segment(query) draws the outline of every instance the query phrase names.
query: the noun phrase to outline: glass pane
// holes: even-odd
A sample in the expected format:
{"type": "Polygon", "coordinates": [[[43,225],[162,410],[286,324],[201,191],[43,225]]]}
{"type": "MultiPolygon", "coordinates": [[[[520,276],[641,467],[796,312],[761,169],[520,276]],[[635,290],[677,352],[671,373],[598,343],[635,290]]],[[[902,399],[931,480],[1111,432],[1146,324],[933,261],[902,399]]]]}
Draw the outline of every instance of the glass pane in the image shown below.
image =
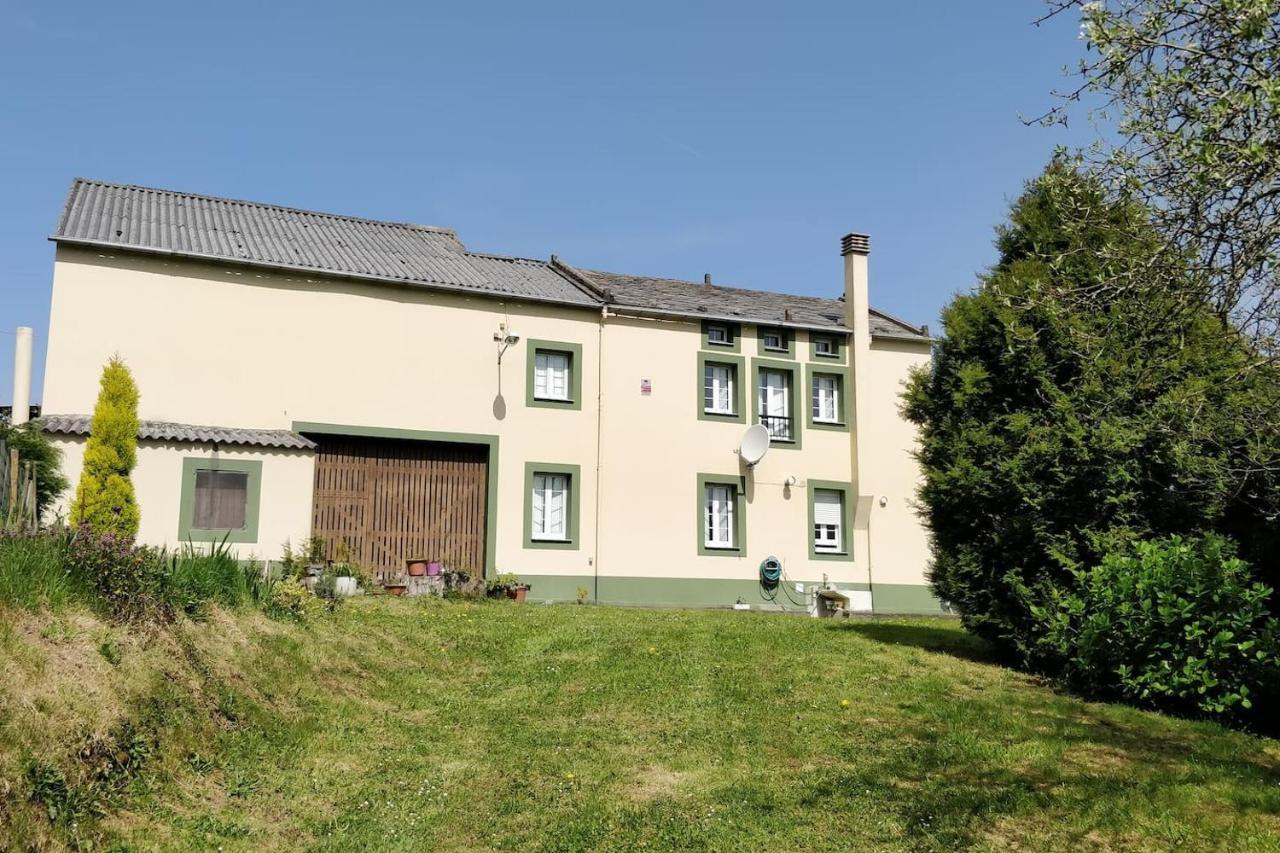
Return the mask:
{"type": "Polygon", "coordinates": [[[242,529],[246,527],[248,487],[248,474],[243,472],[214,470],[197,470],[194,498],[193,528],[205,530],[242,529]]]}

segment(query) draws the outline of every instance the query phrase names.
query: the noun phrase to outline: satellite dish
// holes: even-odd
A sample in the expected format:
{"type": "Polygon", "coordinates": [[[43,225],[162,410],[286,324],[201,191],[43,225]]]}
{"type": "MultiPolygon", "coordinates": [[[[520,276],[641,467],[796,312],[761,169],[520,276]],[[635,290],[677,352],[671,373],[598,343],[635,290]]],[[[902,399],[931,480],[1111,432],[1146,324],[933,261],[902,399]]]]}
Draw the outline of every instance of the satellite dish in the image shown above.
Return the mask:
{"type": "Polygon", "coordinates": [[[770,445],[770,435],[768,429],[759,423],[749,427],[745,432],[740,444],[740,456],[748,466],[753,466],[763,458],[770,445]]]}

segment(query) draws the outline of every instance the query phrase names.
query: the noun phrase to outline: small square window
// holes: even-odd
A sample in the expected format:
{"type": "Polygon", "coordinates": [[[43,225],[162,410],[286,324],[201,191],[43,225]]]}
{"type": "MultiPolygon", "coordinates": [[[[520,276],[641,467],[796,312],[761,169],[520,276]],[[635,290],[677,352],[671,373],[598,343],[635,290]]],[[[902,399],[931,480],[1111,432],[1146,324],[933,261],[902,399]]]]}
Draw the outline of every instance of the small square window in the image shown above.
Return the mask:
{"type": "Polygon", "coordinates": [[[709,344],[723,345],[727,346],[732,344],[728,327],[723,325],[708,325],[706,328],[707,340],[709,344]]]}
{"type": "Polygon", "coordinates": [[[826,337],[815,337],[813,340],[813,350],[816,355],[827,356],[833,356],[836,354],[834,341],[826,337]]]}
{"type": "Polygon", "coordinates": [[[249,475],[241,471],[197,469],[195,479],[193,516],[191,522],[193,528],[204,530],[243,530],[246,526],[248,505],[249,475]]]}
{"type": "Polygon", "coordinates": [[[784,335],[779,330],[770,330],[762,333],[762,345],[764,349],[774,351],[786,351],[787,348],[784,335]]]}

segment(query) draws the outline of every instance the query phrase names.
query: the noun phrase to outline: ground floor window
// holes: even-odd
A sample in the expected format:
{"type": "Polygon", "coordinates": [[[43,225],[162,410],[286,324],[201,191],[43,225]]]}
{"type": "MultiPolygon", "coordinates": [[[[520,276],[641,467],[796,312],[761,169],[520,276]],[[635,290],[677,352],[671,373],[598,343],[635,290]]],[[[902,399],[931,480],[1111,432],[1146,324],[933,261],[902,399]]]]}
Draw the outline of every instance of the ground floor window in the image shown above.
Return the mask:
{"type": "Polygon", "coordinates": [[[809,527],[811,532],[810,557],[814,559],[839,560],[851,560],[849,542],[851,522],[851,508],[850,501],[851,487],[850,483],[810,480],[809,485],[809,527]]]}
{"type": "Polygon", "coordinates": [[[178,539],[200,542],[224,540],[236,543],[257,542],[259,503],[263,462],[255,460],[227,460],[215,458],[188,458],[183,461],[178,539]]]}
{"type": "Polygon", "coordinates": [[[580,489],[580,466],[535,462],[525,464],[525,546],[532,548],[578,548],[580,489]]]}
{"type": "Polygon", "coordinates": [[[704,555],[738,555],[744,550],[743,492],[740,477],[700,474],[698,478],[698,551],[704,555]]]}

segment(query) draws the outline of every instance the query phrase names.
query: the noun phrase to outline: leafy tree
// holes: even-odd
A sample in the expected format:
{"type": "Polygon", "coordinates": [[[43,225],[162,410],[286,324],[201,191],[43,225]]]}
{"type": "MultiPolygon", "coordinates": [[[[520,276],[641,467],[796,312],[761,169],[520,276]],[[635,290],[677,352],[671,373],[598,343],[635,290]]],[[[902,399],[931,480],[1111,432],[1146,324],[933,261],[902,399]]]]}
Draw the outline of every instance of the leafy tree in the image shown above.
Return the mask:
{"type": "Polygon", "coordinates": [[[61,471],[61,453],[41,430],[31,423],[15,426],[0,422],[0,442],[18,450],[20,460],[34,462],[36,478],[37,510],[41,513],[68,488],[68,481],[61,471]]]}
{"type": "Polygon", "coordinates": [[[1195,284],[1188,294],[1193,307],[1201,294],[1255,340],[1262,353],[1280,355],[1280,155],[1280,4],[1269,0],[1048,0],[1051,15],[1078,12],[1087,52],[1078,69],[1079,86],[1046,119],[1066,120],[1070,105],[1084,95],[1101,102],[1091,113],[1102,121],[1103,136],[1092,150],[1091,165],[1115,190],[1149,206],[1162,237],[1193,275],[1136,275],[1125,285],[1140,288],[1195,284]]]}
{"type": "Polygon", "coordinates": [[[1245,428],[1248,417],[1274,404],[1280,386],[1273,372],[1256,370],[1250,343],[1206,305],[1189,312],[1179,298],[1108,285],[1150,264],[1164,248],[1141,205],[1111,201],[1101,185],[1060,159],[1029,185],[996,238],[1000,257],[975,292],[958,296],[943,312],[944,331],[931,369],[913,376],[906,395],[905,415],[921,429],[922,502],[933,537],[932,583],[940,596],[957,606],[967,626],[1033,666],[1046,666],[1034,649],[1039,626],[1031,608],[1075,584],[1075,573],[1140,540],[1178,533],[1221,530],[1236,537],[1254,552],[1264,553],[1277,542],[1275,473],[1237,463],[1242,456],[1275,454],[1276,431],[1245,428]],[[1083,289],[1093,294],[1093,311],[1080,311],[1077,296],[1083,289]]]}
{"type": "Polygon", "coordinates": [[[86,444],[83,469],[71,510],[71,524],[76,527],[87,526],[97,534],[129,539],[136,535],[140,518],[130,474],[136,463],[136,447],[139,422],[137,411],[139,394],[130,371],[117,356],[111,359],[104,369],[100,384],[100,391],[91,422],[89,439],[86,444]]]}

